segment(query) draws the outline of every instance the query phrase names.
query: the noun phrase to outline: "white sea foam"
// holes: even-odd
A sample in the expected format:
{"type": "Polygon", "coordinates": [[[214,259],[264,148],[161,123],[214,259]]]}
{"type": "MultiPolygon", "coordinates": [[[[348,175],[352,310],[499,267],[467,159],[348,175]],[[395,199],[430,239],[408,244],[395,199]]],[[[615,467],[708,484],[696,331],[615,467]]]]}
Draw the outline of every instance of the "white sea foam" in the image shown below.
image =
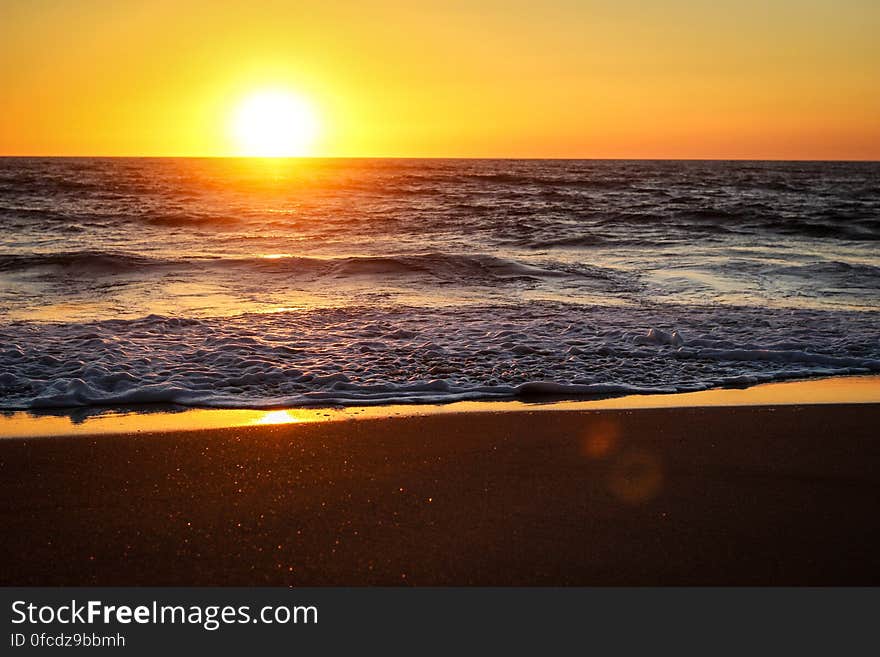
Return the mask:
{"type": "Polygon", "coordinates": [[[613,394],[688,391],[816,375],[880,372],[880,354],[873,314],[812,311],[773,313],[760,309],[663,306],[641,309],[534,303],[525,308],[518,306],[477,307],[316,310],[198,320],[151,316],[140,320],[57,324],[16,323],[0,329],[0,398],[3,409],[158,403],[222,407],[259,407],[348,404],[437,403],[461,400],[546,396],[585,397],[613,394]]]}

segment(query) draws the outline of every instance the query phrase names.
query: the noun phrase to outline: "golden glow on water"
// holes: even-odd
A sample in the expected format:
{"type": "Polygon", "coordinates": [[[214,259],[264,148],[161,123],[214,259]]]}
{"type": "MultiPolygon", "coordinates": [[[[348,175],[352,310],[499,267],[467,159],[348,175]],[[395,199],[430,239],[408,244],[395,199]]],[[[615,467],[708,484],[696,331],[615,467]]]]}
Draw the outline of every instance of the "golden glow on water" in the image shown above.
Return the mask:
{"type": "MultiPolygon", "coordinates": [[[[575,411],[626,409],[812,404],[880,403],[880,376],[854,376],[767,384],[744,389],[723,389],[681,394],[635,395],[606,399],[545,403],[513,401],[505,402],[462,402],[443,405],[401,405],[326,409],[240,410],[192,409],[150,412],[112,411],[78,419],[76,408],[70,410],[71,415],[32,415],[23,411],[0,416],[0,437],[60,436],[78,434],[164,432],[317,422],[468,412],[565,410],[575,411]]],[[[581,450],[586,457],[600,459],[615,452],[619,442],[616,426],[599,423],[595,431],[583,437],[581,450]]],[[[644,458],[635,458],[631,467],[646,470],[644,458]]],[[[648,485],[657,474],[647,473],[648,485]]]]}

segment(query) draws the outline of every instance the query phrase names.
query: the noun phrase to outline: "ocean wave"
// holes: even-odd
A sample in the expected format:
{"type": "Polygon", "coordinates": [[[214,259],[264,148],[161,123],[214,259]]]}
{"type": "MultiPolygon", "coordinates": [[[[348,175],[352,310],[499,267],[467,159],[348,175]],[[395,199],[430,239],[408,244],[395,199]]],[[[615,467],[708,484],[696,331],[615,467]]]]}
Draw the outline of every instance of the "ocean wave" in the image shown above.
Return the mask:
{"type": "Polygon", "coordinates": [[[542,239],[532,240],[525,243],[528,248],[536,249],[571,248],[594,247],[608,244],[613,240],[597,235],[577,235],[575,236],[551,239],[542,239]]]}
{"type": "Polygon", "coordinates": [[[632,188],[634,180],[625,178],[563,176],[548,174],[539,175],[531,174],[489,173],[473,173],[460,176],[458,178],[478,183],[492,183],[515,187],[532,186],[589,190],[591,189],[602,190],[625,189],[632,188]]]}
{"type": "Polygon", "coordinates": [[[264,270],[293,272],[307,270],[335,277],[377,276],[381,277],[396,276],[425,275],[445,279],[531,279],[565,277],[573,274],[566,271],[546,268],[486,254],[450,254],[438,252],[406,255],[384,256],[358,256],[327,258],[301,257],[297,256],[240,260],[230,261],[238,265],[257,266],[264,270]]]}
{"type": "Polygon", "coordinates": [[[798,235],[819,238],[828,238],[859,241],[875,241],[880,240],[880,232],[876,223],[871,222],[860,225],[854,217],[848,217],[844,222],[835,218],[815,219],[807,219],[787,218],[777,220],[766,225],[781,233],[791,235],[798,235]]]}
{"type": "Polygon", "coordinates": [[[880,280],[880,266],[863,263],[853,263],[831,260],[797,265],[788,265],[776,267],[773,272],[782,275],[794,275],[799,277],[826,276],[844,276],[867,281],[880,280]]]}
{"type": "Polygon", "coordinates": [[[232,407],[422,403],[543,396],[584,397],[612,394],[690,391],[722,386],[822,375],[880,372],[875,312],[774,311],[748,307],[716,309],[675,305],[640,309],[535,303],[525,307],[515,305],[471,308],[350,308],[276,313],[200,320],[158,316],[88,323],[0,324],[0,409],[21,409],[156,403],[232,407]]]}
{"type": "Polygon", "coordinates": [[[187,212],[171,213],[167,212],[160,214],[139,214],[130,218],[133,223],[140,223],[160,227],[230,227],[244,223],[244,217],[227,214],[187,212]]]}
{"type": "Polygon", "coordinates": [[[34,253],[14,253],[0,254],[0,272],[14,272],[32,269],[49,268],[74,269],[80,273],[115,273],[140,270],[161,266],[174,266],[174,261],[128,253],[95,251],[78,251],[72,252],[34,253]]]}
{"type": "Polygon", "coordinates": [[[322,276],[334,278],[427,276],[445,280],[512,280],[575,277],[614,280],[621,276],[612,270],[588,265],[577,267],[558,265],[550,268],[485,254],[449,254],[441,252],[386,256],[376,255],[329,257],[318,257],[287,255],[247,257],[196,256],[188,258],[161,258],[121,252],[79,251],[55,253],[16,253],[0,255],[0,271],[9,272],[47,268],[73,270],[80,275],[132,272],[159,268],[202,271],[209,269],[224,272],[240,271],[246,273],[322,276]]]}

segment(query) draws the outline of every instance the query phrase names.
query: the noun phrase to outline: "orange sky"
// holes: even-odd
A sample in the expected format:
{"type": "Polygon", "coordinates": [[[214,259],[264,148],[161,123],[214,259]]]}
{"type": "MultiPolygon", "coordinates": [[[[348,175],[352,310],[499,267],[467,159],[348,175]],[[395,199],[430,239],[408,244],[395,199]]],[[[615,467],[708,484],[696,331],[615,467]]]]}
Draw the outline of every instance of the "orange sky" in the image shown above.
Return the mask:
{"type": "Polygon", "coordinates": [[[263,88],[283,88],[309,100],[321,122],[309,154],[324,156],[395,156],[880,159],[880,2],[873,0],[743,0],[727,3],[698,0],[607,0],[373,1],[187,0],[5,0],[0,7],[0,154],[103,155],[234,155],[240,152],[230,130],[231,116],[244,97],[263,88]]]}

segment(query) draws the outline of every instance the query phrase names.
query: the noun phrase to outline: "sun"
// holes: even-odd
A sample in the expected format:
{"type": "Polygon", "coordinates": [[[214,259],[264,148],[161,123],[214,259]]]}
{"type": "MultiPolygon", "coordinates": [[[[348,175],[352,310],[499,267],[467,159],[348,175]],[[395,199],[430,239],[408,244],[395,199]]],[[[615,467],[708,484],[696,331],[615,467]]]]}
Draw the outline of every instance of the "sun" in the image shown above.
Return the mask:
{"type": "Polygon", "coordinates": [[[232,132],[239,154],[244,156],[267,157],[295,157],[309,155],[319,132],[319,124],[315,111],[307,100],[293,93],[282,90],[263,90],[251,94],[243,99],[235,109],[232,122],[232,132]]]}

